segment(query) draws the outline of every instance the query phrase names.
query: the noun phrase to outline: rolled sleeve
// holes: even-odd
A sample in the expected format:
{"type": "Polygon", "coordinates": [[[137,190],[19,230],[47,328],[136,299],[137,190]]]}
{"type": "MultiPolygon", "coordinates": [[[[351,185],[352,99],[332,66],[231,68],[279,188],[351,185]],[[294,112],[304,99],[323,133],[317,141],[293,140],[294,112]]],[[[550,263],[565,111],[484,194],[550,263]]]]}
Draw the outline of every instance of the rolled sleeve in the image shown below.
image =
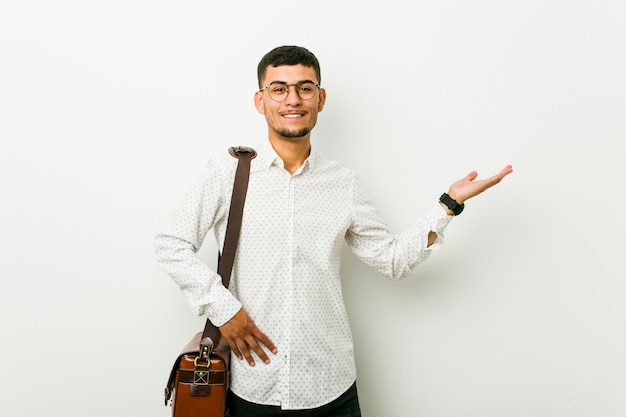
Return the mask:
{"type": "Polygon", "coordinates": [[[155,252],[157,263],[166,271],[179,287],[194,313],[201,316],[206,316],[215,326],[220,326],[229,320],[240,310],[242,305],[228,289],[223,286],[221,277],[201,260],[197,254],[209,230],[222,226],[226,219],[229,200],[224,199],[225,178],[229,178],[231,168],[211,160],[206,168],[181,201],[169,214],[161,231],[154,239],[155,252]]]}
{"type": "Polygon", "coordinates": [[[438,203],[430,209],[425,216],[424,219],[430,231],[434,232],[438,235],[435,241],[428,249],[433,250],[440,248],[444,241],[444,232],[447,227],[454,217],[447,214],[444,208],[438,203]]]}

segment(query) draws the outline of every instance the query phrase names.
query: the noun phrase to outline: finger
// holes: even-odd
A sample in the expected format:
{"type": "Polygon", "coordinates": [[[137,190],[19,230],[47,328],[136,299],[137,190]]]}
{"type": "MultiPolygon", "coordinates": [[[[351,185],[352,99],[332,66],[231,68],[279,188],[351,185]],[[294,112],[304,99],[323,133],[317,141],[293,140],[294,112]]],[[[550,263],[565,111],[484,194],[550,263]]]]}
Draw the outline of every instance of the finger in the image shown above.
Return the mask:
{"type": "MultiPolygon", "coordinates": [[[[242,340],[237,342],[238,349],[241,353],[250,366],[255,366],[255,362],[250,353],[247,342],[244,340],[242,340]]],[[[243,359],[240,356],[239,359],[243,359]]]]}
{"type": "Polygon", "coordinates": [[[228,337],[226,337],[222,332],[222,337],[224,337],[228,343],[233,353],[238,359],[242,359],[242,355],[240,351],[236,341],[235,340],[228,337]]]}
{"type": "MultiPolygon", "coordinates": [[[[248,345],[252,350],[260,359],[260,360],[266,364],[270,364],[270,359],[262,348],[253,337],[248,340],[248,345]]],[[[250,361],[249,360],[250,366],[254,366],[254,360],[250,361]]]]}
{"type": "Polygon", "coordinates": [[[255,332],[254,333],[255,338],[262,344],[268,348],[273,354],[276,354],[277,352],[276,346],[274,344],[268,337],[257,328],[255,332]]]}
{"type": "Polygon", "coordinates": [[[485,180],[485,181],[488,185],[487,189],[488,188],[499,183],[505,176],[512,172],[512,168],[511,165],[508,165],[495,175],[485,180]]]}
{"type": "Polygon", "coordinates": [[[503,177],[513,172],[512,165],[507,165],[501,172],[502,177],[503,177]]]}
{"type": "Polygon", "coordinates": [[[491,186],[492,186],[499,183],[505,176],[512,172],[512,169],[508,168],[509,169],[506,168],[500,171],[500,172],[489,179],[491,183],[490,187],[491,186]]]}
{"type": "Polygon", "coordinates": [[[505,177],[505,176],[509,174],[513,171],[511,165],[507,165],[506,167],[502,169],[499,173],[494,176],[495,177],[497,177],[501,179],[505,177]]]}

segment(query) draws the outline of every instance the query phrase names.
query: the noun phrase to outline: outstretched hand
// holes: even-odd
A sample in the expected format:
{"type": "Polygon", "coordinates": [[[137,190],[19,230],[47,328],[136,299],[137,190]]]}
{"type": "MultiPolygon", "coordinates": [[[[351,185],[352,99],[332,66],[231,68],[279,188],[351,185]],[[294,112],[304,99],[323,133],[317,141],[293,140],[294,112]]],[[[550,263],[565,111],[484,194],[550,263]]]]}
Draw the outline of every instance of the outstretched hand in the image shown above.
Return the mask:
{"type": "Polygon", "coordinates": [[[266,346],[272,353],[277,354],[276,348],[272,341],[259,329],[248,315],[243,308],[232,318],[220,327],[221,334],[229,344],[233,353],[240,359],[245,358],[250,366],[254,366],[255,362],[251,355],[250,350],[254,351],[264,363],[268,364],[270,360],[265,351],[261,348],[260,344],[266,346]]]}
{"type": "Polygon", "coordinates": [[[495,175],[489,178],[478,180],[476,179],[478,175],[476,171],[472,171],[463,178],[453,183],[449,189],[448,194],[460,204],[462,204],[467,200],[479,194],[497,184],[507,175],[513,171],[511,165],[508,165],[495,175]]]}

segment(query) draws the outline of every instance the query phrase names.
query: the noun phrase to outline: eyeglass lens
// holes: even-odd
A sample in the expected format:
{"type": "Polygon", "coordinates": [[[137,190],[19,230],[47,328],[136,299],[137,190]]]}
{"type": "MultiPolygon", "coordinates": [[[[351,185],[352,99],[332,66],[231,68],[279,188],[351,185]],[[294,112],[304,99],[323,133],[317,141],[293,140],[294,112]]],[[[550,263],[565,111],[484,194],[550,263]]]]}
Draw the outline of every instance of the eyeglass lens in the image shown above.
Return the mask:
{"type": "Polygon", "coordinates": [[[293,85],[298,96],[303,100],[307,100],[312,99],[315,95],[317,86],[312,82],[307,81],[289,85],[282,83],[274,83],[267,87],[268,92],[271,98],[276,101],[284,101],[287,97],[289,93],[289,87],[293,85]]]}

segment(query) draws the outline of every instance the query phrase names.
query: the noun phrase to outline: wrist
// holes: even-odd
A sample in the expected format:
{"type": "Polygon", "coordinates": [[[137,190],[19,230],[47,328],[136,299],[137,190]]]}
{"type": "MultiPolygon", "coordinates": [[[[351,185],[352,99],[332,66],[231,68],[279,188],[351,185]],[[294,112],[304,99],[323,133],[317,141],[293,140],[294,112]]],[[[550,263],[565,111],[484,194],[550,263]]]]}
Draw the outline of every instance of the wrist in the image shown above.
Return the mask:
{"type": "Polygon", "coordinates": [[[440,204],[446,211],[447,214],[456,216],[460,214],[464,209],[464,204],[458,201],[448,194],[443,192],[439,200],[440,204]]]}
{"type": "Polygon", "coordinates": [[[446,205],[439,201],[439,204],[449,217],[450,216],[454,216],[454,214],[446,205]]]}
{"type": "Polygon", "coordinates": [[[464,200],[457,196],[455,193],[449,191],[446,193],[460,205],[464,205],[464,200]]]}

